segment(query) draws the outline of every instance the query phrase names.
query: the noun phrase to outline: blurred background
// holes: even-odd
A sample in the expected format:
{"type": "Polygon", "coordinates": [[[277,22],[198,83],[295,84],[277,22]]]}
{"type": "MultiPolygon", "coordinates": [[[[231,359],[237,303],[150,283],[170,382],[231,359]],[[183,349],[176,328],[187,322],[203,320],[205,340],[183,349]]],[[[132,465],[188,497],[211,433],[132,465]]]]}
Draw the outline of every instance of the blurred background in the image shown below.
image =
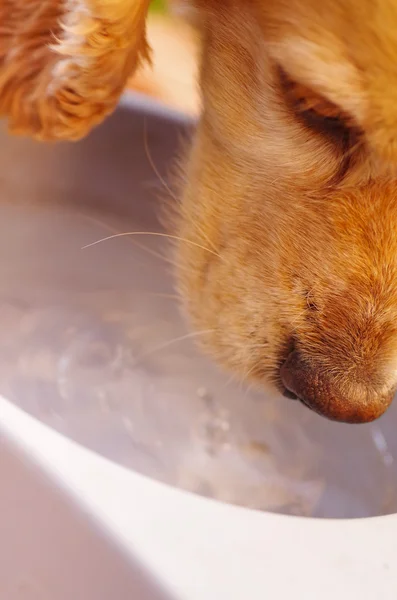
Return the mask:
{"type": "Polygon", "coordinates": [[[133,76],[129,84],[130,89],[147,94],[163,102],[173,108],[181,110],[192,115],[197,115],[199,108],[199,98],[197,84],[197,71],[198,41],[196,31],[181,15],[179,10],[173,9],[172,14],[164,0],[152,0],[147,26],[148,41],[152,49],[153,67],[145,66],[133,76]]]}

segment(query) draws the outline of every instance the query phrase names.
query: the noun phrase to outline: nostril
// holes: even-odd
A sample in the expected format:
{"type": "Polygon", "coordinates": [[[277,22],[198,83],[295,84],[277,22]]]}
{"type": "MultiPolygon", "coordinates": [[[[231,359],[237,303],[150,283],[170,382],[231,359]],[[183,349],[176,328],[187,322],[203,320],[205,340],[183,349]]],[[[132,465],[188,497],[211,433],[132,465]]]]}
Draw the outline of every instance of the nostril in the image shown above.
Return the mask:
{"type": "Polygon", "coordinates": [[[286,391],[284,395],[297,398],[304,404],[321,415],[332,420],[351,423],[363,423],[373,421],[382,415],[391,404],[394,394],[394,390],[386,390],[382,389],[378,391],[363,382],[349,381],[348,377],[336,377],[324,368],[319,368],[302,358],[299,352],[293,350],[280,369],[280,378],[286,391]]]}
{"type": "Polygon", "coordinates": [[[300,380],[304,374],[305,369],[302,368],[302,362],[297,351],[292,351],[289,355],[287,359],[281,367],[280,372],[281,380],[285,390],[283,395],[289,398],[301,399],[302,386],[300,380]]]}

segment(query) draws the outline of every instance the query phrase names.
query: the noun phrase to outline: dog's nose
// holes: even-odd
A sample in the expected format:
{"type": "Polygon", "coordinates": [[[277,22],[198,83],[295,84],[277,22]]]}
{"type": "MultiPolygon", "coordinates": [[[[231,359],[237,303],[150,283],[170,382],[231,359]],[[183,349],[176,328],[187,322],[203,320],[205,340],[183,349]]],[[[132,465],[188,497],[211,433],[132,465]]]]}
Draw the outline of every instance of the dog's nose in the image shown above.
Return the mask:
{"type": "Polygon", "coordinates": [[[316,368],[306,360],[302,358],[298,351],[293,351],[281,368],[280,374],[282,383],[290,395],[294,395],[307,406],[324,417],[337,421],[351,423],[363,423],[373,421],[382,415],[390,405],[394,396],[395,389],[385,390],[386,385],[376,385],[349,379],[348,372],[341,376],[336,376],[331,369],[316,368]]]}

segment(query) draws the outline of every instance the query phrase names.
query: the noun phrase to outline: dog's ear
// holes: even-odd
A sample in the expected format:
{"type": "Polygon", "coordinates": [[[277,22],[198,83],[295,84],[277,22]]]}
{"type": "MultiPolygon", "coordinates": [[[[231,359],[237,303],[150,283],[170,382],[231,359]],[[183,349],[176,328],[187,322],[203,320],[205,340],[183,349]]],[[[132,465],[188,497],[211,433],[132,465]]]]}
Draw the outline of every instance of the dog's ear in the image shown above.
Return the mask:
{"type": "Polygon", "coordinates": [[[128,78],[142,60],[148,59],[149,54],[145,34],[145,22],[150,0],[0,0],[0,116],[7,117],[11,132],[25,134],[43,140],[74,140],[82,137],[114,109],[128,78]]]}

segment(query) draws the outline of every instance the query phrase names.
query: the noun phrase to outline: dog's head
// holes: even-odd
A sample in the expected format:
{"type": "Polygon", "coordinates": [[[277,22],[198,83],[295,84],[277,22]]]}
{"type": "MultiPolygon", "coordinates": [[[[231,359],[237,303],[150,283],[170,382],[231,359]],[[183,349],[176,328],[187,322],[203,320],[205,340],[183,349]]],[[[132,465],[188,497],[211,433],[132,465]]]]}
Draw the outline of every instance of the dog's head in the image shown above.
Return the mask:
{"type": "Polygon", "coordinates": [[[186,309],[196,329],[209,332],[200,339],[217,360],[246,378],[262,383],[269,381],[326,417],[347,422],[367,422],[381,415],[391,402],[397,383],[397,106],[397,4],[392,0],[288,0],[215,1],[203,0],[197,3],[202,10],[204,47],[202,65],[203,114],[185,167],[187,183],[183,186],[178,235],[195,243],[180,242],[177,252],[180,285],[186,309]]]}
{"type": "MultiPolygon", "coordinates": [[[[390,404],[397,382],[397,101],[397,3],[393,0],[192,0],[201,19],[203,46],[201,77],[204,110],[184,168],[185,173],[177,224],[179,237],[186,239],[177,246],[178,279],[186,309],[195,328],[204,332],[203,343],[217,360],[240,375],[261,383],[270,382],[328,418],[351,422],[367,422],[381,415],[390,404]]],[[[0,112],[8,114],[15,129],[48,139],[79,137],[112,109],[128,75],[146,51],[144,25],[149,0],[82,0],[65,3],[58,0],[7,0],[2,3],[0,42],[0,112]],[[18,3],[19,12],[9,8],[18,3]]]]}

